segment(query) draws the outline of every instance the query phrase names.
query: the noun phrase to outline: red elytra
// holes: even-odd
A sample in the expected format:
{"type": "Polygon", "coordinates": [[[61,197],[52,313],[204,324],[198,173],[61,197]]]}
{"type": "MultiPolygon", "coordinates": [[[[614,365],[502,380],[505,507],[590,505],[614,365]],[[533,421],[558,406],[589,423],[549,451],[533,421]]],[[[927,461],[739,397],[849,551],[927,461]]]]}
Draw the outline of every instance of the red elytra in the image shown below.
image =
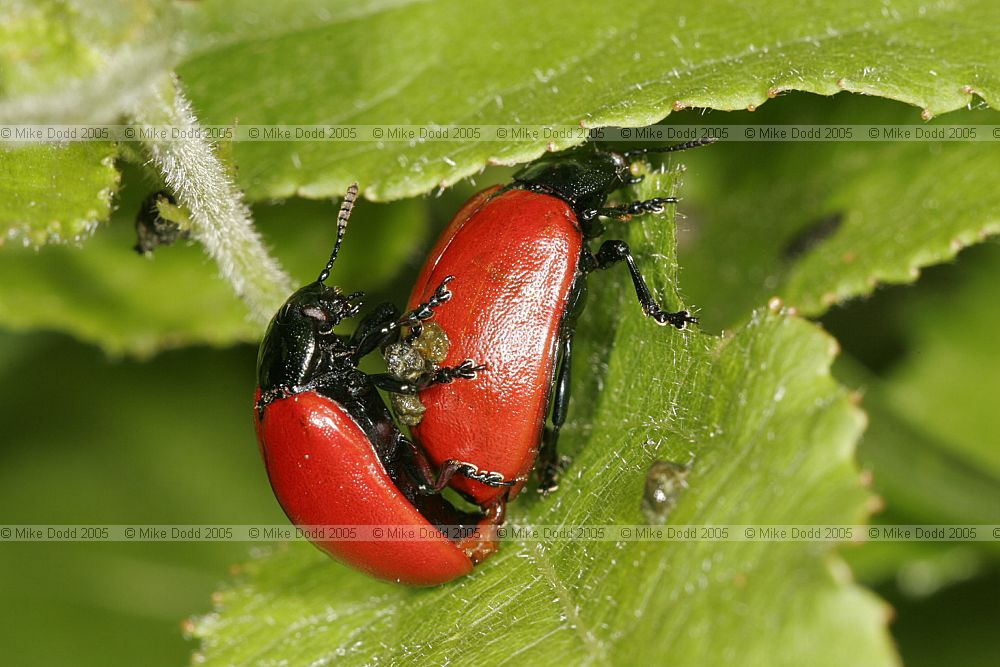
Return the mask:
{"type": "MultiPolygon", "coordinates": [[[[427,410],[421,422],[411,429],[435,465],[453,457],[521,481],[508,492],[512,498],[522,488],[536,460],[544,426],[555,369],[557,335],[584,242],[574,210],[562,199],[517,188],[497,194],[499,186],[479,193],[460,210],[439,239],[416,282],[410,297],[410,305],[420,302],[450,272],[460,276],[448,308],[437,314],[435,321],[446,331],[451,343],[444,365],[472,357],[488,369],[474,382],[428,388],[419,395],[427,410]]],[[[456,477],[450,485],[483,507],[497,501],[508,490],[492,488],[473,480],[456,477]]]]}
{"type": "MultiPolygon", "coordinates": [[[[474,562],[463,550],[463,544],[446,539],[425,516],[441,512],[444,506],[438,496],[430,496],[416,506],[405,497],[387,473],[376,455],[371,442],[352,417],[333,401],[314,392],[304,392],[268,403],[261,420],[255,416],[255,424],[269,479],[280,504],[293,523],[300,526],[358,525],[363,526],[409,526],[424,529],[429,538],[416,541],[376,541],[314,540],[314,544],[333,557],[377,577],[410,585],[427,586],[440,584],[471,572],[474,562]]],[[[472,554],[477,562],[488,554],[472,554]]],[[[443,522],[460,523],[460,516],[443,522]]]]}

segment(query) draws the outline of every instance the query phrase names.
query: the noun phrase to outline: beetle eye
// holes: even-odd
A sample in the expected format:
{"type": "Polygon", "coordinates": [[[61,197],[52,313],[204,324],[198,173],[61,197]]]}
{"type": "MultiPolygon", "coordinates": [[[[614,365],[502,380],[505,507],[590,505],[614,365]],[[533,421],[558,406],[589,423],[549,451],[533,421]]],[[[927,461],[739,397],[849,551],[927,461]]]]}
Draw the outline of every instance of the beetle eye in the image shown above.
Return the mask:
{"type": "Polygon", "coordinates": [[[319,335],[327,336],[333,334],[334,329],[333,325],[329,323],[325,323],[319,327],[318,331],[319,335]]]}
{"type": "Polygon", "coordinates": [[[313,306],[307,306],[302,309],[302,314],[312,319],[322,322],[327,321],[327,315],[321,308],[313,306]]]}

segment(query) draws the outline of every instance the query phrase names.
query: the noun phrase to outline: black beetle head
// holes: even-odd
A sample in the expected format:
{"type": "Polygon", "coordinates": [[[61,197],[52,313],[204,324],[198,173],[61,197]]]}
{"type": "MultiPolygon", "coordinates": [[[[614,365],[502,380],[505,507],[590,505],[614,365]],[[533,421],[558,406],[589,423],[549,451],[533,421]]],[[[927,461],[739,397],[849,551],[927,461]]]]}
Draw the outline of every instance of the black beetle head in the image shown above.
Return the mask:
{"type": "Polygon", "coordinates": [[[336,288],[315,282],[301,288],[291,295],[272,320],[262,342],[258,358],[258,382],[262,390],[303,385],[317,374],[331,371],[352,353],[352,349],[346,338],[334,332],[334,328],[345,319],[357,314],[361,305],[361,293],[346,295],[336,288]]]}
{"type": "Polygon", "coordinates": [[[358,190],[356,182],[350,186],[343,200],[338,218],[337,238],[329,260],[316,281],[306,285],[292,294],[274,316],[265,334],[258,356],[258,383],[263,391],[301,385],[318,373],[328,371],[341,359],[349,357],[352,351],[347,339],[334,333],[334,328],[345,319],[355,316],[359,311],[363,294],[359,292],[346,295],[337,288],[324,284],[337,257],[358,190]]]}
{"type": "Polygon", "coordinates": [[[329,335],[340,322],[357,314],[360,308],[362,293],[344,294],[336,287],[328,286],[320,282],[315,282],[301,288],[291,295],[276,317],[276,322],[287,326],[295,323],[308,325],[317,335],[329,335]]]}

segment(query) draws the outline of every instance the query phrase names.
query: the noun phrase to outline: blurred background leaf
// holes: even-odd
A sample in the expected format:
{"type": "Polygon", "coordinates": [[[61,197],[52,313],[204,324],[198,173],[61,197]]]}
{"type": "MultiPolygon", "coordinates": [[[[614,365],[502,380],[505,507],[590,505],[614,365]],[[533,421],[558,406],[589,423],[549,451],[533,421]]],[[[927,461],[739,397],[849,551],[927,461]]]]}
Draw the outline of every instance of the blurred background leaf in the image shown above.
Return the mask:
{"type": "MultiPolygon", "coordinates": [[[[4,388],[0,488],[4,524],[228,523],[282,522],[283,516],[273,500],[253,440],[247,405],[253,390],[255,351],[248,346],[225,352],[200,348],[164,354],[149,362],[110,362],[100,352],[57,335],[2,335],[0,371],[4,388]]],[[[4,602],[2,615],[6,662],[21,665],[47,665],[186,664],[190,650],[180,633],[180,621],[194,610],[207,608],[209,592],[225,577],[229,565],[247,556],[246,544],[217,542],[169,543],[34,543],[6,543],[0,549],[4,602]]]]}
{"type": "Polygon", "coordinates": [[[179,60],[177,15],[174,3],[155,0],[46,0],[38,3],[16,0],[0,5],[0,123],[112,123],[147,90],[150,81],[168,73],[179,60]]]}
{"type": "MultiPolygon", "coordinates": [[[[987,305],[1000,270],[1000,246],[993,242],[963,251],[959,262],[930,269],[915,289],[891,289],[877,293],[875,298],[829,314],[824,322],[841,341],[845,351],[835,369],[844,382],[862,389],[871,423],[858,454],[863,465],[874,472],[874,489],[882,495],[887,509],[879,521],[886,524],[1000,524],[1000,474],[995,464],[998,451],[991,397],[992,370],[1000,361],[996,348],[986,340],[997,313],[987,305]],[[891,327],[868,327],[868,322],[890,321],[891,327]]],[[[889,587],[892,597],[910,606],[937,593],[954,600],[947,587],[982,575],[988,583],[996,575],[1000,552],[997,542],[953,543],[911,544],[870,544],[848,554],[860,578],[889,587]]]]}

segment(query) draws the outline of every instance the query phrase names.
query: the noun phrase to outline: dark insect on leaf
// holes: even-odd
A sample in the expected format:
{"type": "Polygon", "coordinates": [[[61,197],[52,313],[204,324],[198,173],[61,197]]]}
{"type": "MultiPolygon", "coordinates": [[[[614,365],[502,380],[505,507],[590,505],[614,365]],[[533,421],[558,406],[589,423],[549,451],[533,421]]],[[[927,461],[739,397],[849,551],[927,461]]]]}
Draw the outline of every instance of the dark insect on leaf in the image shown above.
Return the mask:
{"type": "Polygon", "coordinates": [[[187,239],[190,233],[188,224],[174,197],[165,191],[151,193],[143,202],[137,214],[135,224],[137,239],[134,249],[139,254],[148,256],[161,245],[171,245],[179,239],[187,239]],[[176,214],[165,217],[165,210],[176,214]]]}

